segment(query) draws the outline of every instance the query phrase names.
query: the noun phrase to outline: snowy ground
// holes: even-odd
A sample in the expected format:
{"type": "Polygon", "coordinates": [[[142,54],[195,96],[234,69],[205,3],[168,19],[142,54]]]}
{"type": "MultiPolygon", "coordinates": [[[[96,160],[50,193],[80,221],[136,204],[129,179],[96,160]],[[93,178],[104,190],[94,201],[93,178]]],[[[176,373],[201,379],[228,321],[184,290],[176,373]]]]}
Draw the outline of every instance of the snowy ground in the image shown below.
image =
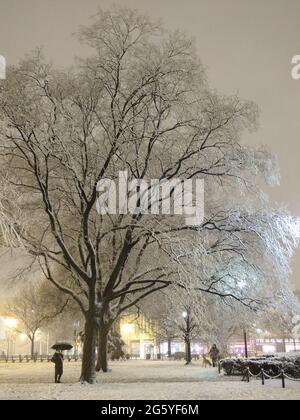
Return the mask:
{"type": "Polygon", "coordinates": [[[0,400],[9,399],[52,399],[56,400],[71,399],[101,400],[118,399],[127,399],[131,400],[144,399],[148,400],[163,399],[193,399],[200,400],[229,399],[233,400],[238,399],[295,399],[300,400],[300,382],[287,382],[287,388],[282,390],[280,381],[267,381],[265,387],[261,385],[260,381],[253,380],[250,384],[241,382],[241,378],[231,378],[225,377],[212,368],[202,369],[199,362],[191,366],[184,366],[183,362],[163,361],[138,361],[115,362],[111,364],[112,372],[98,375],[98,385],[82,385],[77,382],[79,377],[80,369],[80,363],[65,363],[65,372],[63,378],[63,384],[53,384],[53,365],[49,363],[22,363],[8,364],[0,363],[0,400]]]}

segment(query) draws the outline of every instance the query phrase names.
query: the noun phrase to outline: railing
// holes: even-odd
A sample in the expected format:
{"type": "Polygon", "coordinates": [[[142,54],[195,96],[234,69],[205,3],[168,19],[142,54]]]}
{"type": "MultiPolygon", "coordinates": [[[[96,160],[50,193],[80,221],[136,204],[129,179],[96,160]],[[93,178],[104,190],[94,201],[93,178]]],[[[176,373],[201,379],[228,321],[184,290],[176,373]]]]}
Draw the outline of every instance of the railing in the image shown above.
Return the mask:
{"type": "MultiPolygon", "coordinates": [[[[51,362],[52,355],[48,354],[50,355],[36,355],[32,356],[28,355],[8,355],[10,356],[4,355],[0,356],[0,363],[23,363],[35,362],[33,363],[40,362],[51,362]]],[[[77,362],[77,361],[81,360],[81,356],[77,355],[71,355],[69,356],[65,356],[64,360],[69,362],[73,361],[77,362]]]]}
{"type": "MultiPolygon", "coordinates": [[[[262,368],[258,374],[252,374],[252,373],[249,367],[247,367],[245,371],[243,376],[242,381],[250,383],[250,379],[252,378],[261,380],[263,387],[265,384],[267,379],[272,380],[280,379],[281,380],[282,388],[286,388],[286,380],[297,382],[300,382],[300,377],[299,379],[288,376],[283,369],[282,369],[278,375],[270,375],[262,368]]],[[[218,365],[219,373],[220,375],[221,373],[222,368],[221,364],[221,360],[218,365]]]]}
{"type": "MultiPolygon", "coordinates": [[[[10,355],[8,356],[4,355],[0,355],[0,364],[3,363],[20,363],[25,362],[23,363],[35,362],[33,363],[40,362],[50,362],[53,355],[54,354],[50,354],[48,355],[36,355],[32,356],[28,355],[10,355]]],[[[69,362],[74,361],[74,362],[81,361],[81,355],[72,355],[68,356],[64,356],[64,360],[69,362]]],[[[122,358],[118,359],[119,361],[124,360],[136,360],[140,359],[140,356],[136,354],[137,355],[133,354],[134,355],[126,355],[122,358]]],[[[156,358],[152,357],[151,360],[156,360],[156,358]]],[[[147,358],[144,359],[147,360],[147,358]]]]}
{"type": "Polygon", "coordinates": [[[245,380],[249,383],[250,382],[250,378],[256,378],[256,379],[260,378],[263,386],[264,384],[265,386],[265,380],[268,379],[273,380],[277,379],[281,379],[282,387],[282,388],[286,388],[286,379],[291,381],[300,382],[300,379],[294,378],[286,374],[284,370],[280,370],[282,371],[277,375],[270,375],[263,369],[256,375],[252,374],[250,368],[248,367],[245,372],[242,381],[246,381],[245,380]]]}

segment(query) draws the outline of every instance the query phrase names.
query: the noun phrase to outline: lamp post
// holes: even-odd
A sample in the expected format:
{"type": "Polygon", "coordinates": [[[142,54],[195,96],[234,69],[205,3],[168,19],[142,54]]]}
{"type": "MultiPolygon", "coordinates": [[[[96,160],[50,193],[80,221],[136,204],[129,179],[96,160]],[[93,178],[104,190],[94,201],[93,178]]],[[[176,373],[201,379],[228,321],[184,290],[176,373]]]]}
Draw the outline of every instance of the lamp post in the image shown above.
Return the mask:
{"type": "Polygon", "coordinates": [[[245,328],[243,330],[244,340],[245,354],[245,358],[248,359],[248,343],[247,332],[245,328]]]}

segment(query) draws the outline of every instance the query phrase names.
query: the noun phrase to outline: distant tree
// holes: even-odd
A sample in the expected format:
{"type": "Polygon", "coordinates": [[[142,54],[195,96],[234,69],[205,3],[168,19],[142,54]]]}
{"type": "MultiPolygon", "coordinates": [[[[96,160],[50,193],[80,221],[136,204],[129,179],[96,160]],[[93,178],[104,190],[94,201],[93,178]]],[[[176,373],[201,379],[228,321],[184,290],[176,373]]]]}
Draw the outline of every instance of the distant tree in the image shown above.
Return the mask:
{"type": "Polygon", "coordinates": [[[41,281],[37,283],[31,284],[21,288],[13,297],[8,300],[4,306],[4,315],[15,318],[17,321],[17,326],[13,328],[17,332],[26,334],[31,343],[31,356],[33,356],[35,352],[35,341],[38,331],[45,327],[65,310],[69,299],[46,281],[41,281]]]}
{"type": "Polygon", "coordinates": [[[185,343],[185,354],[186,364],[190,364],[192,360],[191,345],[193,340],[200,339],[204,341],[207,335],[207,330],[209,330],[208,319],[206,313],[206,306],[204,294],[196,290],[192,300],[184,289],[176,287],[170,287],[167,293],[161,292],[152,297],[150,297],[140,305],[141,311],[154,323],[156,336],[160,341],[168,341],[168,356],[171,357],[171,342],[175,338],[185,343]]]}
{"type": "Polygon", "coordinates": [[[125,343],[122,338],[120,333],[116,330],[112,329],[109,334],[108,341],[108,352],[110,355],[111,360],[119,360],[119,359],[124,357],[125,355],[123,349],[125,345],[125,343]]]}
{"type": "Polygon", "coordinates": [[[271,300],[267,309],[259,314],[256,325],[257,329],[262,330],[262,334],[265,331],[281,339],[283,343],[282,351],[286,352],[286,339],[294,338],[294,346],[295,342],[294,330],[295,326],[295,320],[300,314],[300,304],[295,295],[290,291],[288,296],[281,290],[273,300],[271,300]]]}
{"type": "Polygon", "coordinates": [[[170,316],[169,303],[170,303],[166,296],[162,291],[156,294],[149,296],[138,304],[138,314],[142,313],[144,317],[151,321],[155,335],[156,342],[160,345],[161,342],[167,342],[168,346],[168,357],[170,358],[172,354],[172,341],[179,338],[178,329],[177,329],[172,316],[170,316]]]}
{"type": "Polygon", "coordinates": [[[216,344],[220,351],[220,357],[227,357],[230,353],[229,345],[233,336],[243,336],[247,338],[249,334],[253,332],[254,328],[259,312],[265,308],[263,304],[259,307],[255,307],[255,310],[251,309],[239,304],[235,304],[231,301],[225,301],[215,298],[213,299],[208,299],[208,304],[207,311],[210,321],[211,328],[206,332],[207,339],[210,344],[216,344]]]}

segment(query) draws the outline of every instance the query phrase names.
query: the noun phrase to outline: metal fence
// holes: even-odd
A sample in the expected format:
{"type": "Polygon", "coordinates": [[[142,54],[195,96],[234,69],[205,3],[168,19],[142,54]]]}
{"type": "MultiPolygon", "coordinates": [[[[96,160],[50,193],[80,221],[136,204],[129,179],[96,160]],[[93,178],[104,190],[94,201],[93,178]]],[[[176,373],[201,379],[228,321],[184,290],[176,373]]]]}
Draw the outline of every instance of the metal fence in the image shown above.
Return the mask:
{"type": "Polygon", "coordinates": [[[286,380],[294,381],[296,382],[300,382],[300,379],[295,378],[291,377],[284,372],[286,371],[282,370],[278,375],[270,375],[263,369],[256,375],[252,374],[250,368],[247,368],[244,374],[242,381],[246,381],[249,383],[251,378],[260,379],[261,379],[262,385],[265,385],[267,379],[268,380],[274,380],[279,379],[281,380],[282,388],[286,388],[286,380]]]}
{"type": "MultiPolygon", "coordinates": [[[[52,359],[53,354],[48,354],[50,355],[33,355],[35,356],[27,355],[8,355],[10,356],[2,355],[0,357],[0,363],[24,363],[35,362],[33,363],[40,362],[51,362],[51,357],[52,359]]],[[[73,361],[76,362],[82,359],[80,355],[69,355],[64,357],[65,361],[69,361],[69,362],[73,361]]]]}
{"type": "MultiPolygon", "coordinates": [[[[263,386],[266,384],[266,380],[281,380],[282,388],[286,388],[286,380],[297,382],[300,382],[300,378],[294,378],[286,374],[284,370],[280,370],[282,371],[277,375],[271,375],[268,373],[263,369],[262,368],[258,374],[253,374],[248,366],[245,371],[243,376],[242,381],[250,383],[251,378],[258,380],[261,380],[261,382],[263,386]]],[[[222,369],[221,360],[218,365],[219,370],[219,374],[221,374],[222,369]]]]}

